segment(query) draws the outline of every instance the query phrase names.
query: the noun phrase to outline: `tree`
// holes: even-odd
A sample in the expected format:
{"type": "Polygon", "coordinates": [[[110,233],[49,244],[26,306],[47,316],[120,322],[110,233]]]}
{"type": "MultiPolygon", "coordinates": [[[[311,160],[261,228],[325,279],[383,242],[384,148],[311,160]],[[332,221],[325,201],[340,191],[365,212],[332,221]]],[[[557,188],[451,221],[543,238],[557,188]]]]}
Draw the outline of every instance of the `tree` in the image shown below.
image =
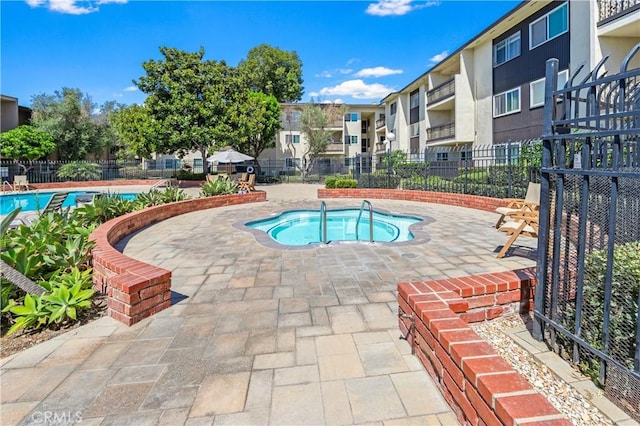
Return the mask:
{"type": "MultiPolygon", "coordinates": [[[[321,154],[325,153],[332,136],[332,132],[326,129],[337,120],[342,120],[347,109],[342,105],[330,104],[320,104],[310,103],[304,105],[300,113],[300,131],[306,138],[306,142],[301,157],[301,163],[295,166],[302,172],[303,181],[316,163],[317,159],[321,154]]],[[[289,146],[294,158],[296,157],[296,148],[292,142],[289,146]]]]}
{"type": "MultiPolygon", "coordinates": [[[[189,151],[199,151],[205,160],[210,148],[220,148],[232,143],[232,129],[228,118],[229,108],[242,91],[240,81],[235,70],[229,67],[223,62],[204,60],[204,47],[193,54],[173,48],[160,47],[164,60],[150,60],[142,64],[147,75],[134,82],[142,92],[148,95],[145,103],[148,113],[155,122],[154,133],[157,138],[155,148],[157,153],[170,153],[177,152],[182,155],[189,151]]],[[[209,173],[206,159],[203,163],[205,173],[209,173]]]]}
{"type": "Polygon", "coordinates": [[[117,153],[122,157],[130,157],[134,155],[145,158],[150,157],[152,153],[156,152],[156,139],[157,129],[155,128],[156,122],[148,113],[148,109],[144,106],[135,104],[130,106],[122,108],[110,116],[110,122],[117,134],[122,147],[117,153]]]}
{"type": "Polygon", "coordinates": [[[249,88],[253,91],[275,96],[278,102],[285,103],[299,101],[303,95],[302,63],[295,51],[284,51],[266,44],[262,44],[251,49],[245,60],[241,61],[238,67],[249,88]]]}
{"type": "Polygon", "coordinates": [[[266,149],[275,147],[275,136],[280,127],[280,105],[274,96],[265,94],[260,92],[247,91],[245,97],[233,107],[232,116],[232,121],[237,124],[237,141],[233,146],[239,151],[243,152],[256,158],[266,149]]]}
{"type": "Polygon", "coordinates": [[[56,148],[56,144],[48,133],[39,130],[29,125],[23,125],[16,128],[0,134],[0,152],[3,157],[19,160],[23,159],[29,161],[30,167],[20,164],[24,175],[32,167],[33,161],[46,156],[53,152],[56,148]]]}
{"type": "Polygon", "coordinates": [[[32,124],[37,128],[50,134],[56,144],[58,158],[62,160],[84,160],[89,154],[97,157],[101,155],[105,148],[105,141],[103,131],[94,119],[94,112],[97,108],[88,95],[84,94],[78,89],[63,88],[62,91],[56,91],[54,95],[39,94],[32,99],[32,124]]]}

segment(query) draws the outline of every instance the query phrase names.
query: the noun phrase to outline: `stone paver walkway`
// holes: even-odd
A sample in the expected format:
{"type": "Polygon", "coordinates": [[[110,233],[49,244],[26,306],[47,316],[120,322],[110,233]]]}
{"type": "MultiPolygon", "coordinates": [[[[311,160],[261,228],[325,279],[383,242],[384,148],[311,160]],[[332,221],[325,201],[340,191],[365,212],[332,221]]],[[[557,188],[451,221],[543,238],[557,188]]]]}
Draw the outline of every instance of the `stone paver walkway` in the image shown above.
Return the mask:
{"type": "MultiPolygon", "coordinates": [[[[64,425],[79,420],[88,425],[200,424],[458,424],[454,415],[400,334],[397,324],[396,285],[398,281],[459,276],[532,266],[535,262],[525,256],[509,256],[502,260],[495,259],[496,251],[507,239],[493,228],[496,214],[441,205],[372,199],[374,208],[431,217],[421,233],[426,240],[414,245],[342,244],[298,250],[278,250],[258,244],[250,233],[238,228],[238,223],[290,208],[318,208],[315,185],[289,185],[262,186],[268,193],[267,203],[227,207],[181,215],[150,227],[120,243],[125,254],[173,271],[174,306],[129,328],[106,317],[2,361],[1,424],[43,424],[46,415],[64,425]]],[[[329,208],[358,207],[361,200],[325,200],[329,208]]],[[[522,238],[517,243],[534,244],[533,240],[522,238]]],[[[531,250],[522,250],[518,253],[531,256],[531,250]]]]}

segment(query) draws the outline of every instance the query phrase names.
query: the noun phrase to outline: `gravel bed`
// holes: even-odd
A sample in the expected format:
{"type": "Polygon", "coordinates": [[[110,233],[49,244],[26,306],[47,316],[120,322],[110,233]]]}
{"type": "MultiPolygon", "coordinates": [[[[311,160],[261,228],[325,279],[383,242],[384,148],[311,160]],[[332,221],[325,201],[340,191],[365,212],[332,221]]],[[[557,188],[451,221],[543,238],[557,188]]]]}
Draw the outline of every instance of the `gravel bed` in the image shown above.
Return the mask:
{"type": "Polygon", "coordinates": [[[503,357],[517,372],[529,381],[534,389],[546,397],[549,402],[576,425],[592,426],[597,425],[614,425],[611,421],[606,417],[581,394],[570,385],[557,376],[544,365],[538,362],[532,355],[513,340],[505,331],[512,329],[524,327],[525,323],[519,315],[513,315],[481,323],[470,324],[471,328],[479,335],[495,348],[499,355],[503,357]]]}

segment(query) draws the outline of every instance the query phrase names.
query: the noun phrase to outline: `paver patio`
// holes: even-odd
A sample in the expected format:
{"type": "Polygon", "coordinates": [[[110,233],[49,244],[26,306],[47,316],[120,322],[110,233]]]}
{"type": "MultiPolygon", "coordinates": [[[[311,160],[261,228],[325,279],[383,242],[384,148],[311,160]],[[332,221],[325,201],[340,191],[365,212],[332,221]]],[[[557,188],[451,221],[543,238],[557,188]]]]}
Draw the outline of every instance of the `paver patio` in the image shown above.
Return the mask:
{"type": "MultiPolygon", "coordinates": [[[[398,281],[460,276],[533,266],[534,261],[522,255],[496,260],[496,250],[507,238],[493,228],[495,214],[450,206],[386,200],[371,200],[375,208],[432,218],[423,230],[424,241],[415,245],[341,244],[298,250],[280,250],[259,245],[250,233],[236,227],[239,222],[264,217],[275,211],[296,208],[318,208],[315,185],[278,185],[263,187],[269,195],[266,203],[226,207],[182,215],[146,228],[120,244],[127,255],[173,271],[174,306],[129,328],[106,317],[2,361],[2,424],[40,424],[45,415],[56,415],[69,423],[78,418],[85,424],[419,424],[458,424],[455,416],[404,340],[399,340],[395,289],[398,281]]],[[[361,200],[325,200],[329,208],[358,207],[361,200]]],[[[523,238],[516,243],[533,245],[535,241],[523,238]]]]}

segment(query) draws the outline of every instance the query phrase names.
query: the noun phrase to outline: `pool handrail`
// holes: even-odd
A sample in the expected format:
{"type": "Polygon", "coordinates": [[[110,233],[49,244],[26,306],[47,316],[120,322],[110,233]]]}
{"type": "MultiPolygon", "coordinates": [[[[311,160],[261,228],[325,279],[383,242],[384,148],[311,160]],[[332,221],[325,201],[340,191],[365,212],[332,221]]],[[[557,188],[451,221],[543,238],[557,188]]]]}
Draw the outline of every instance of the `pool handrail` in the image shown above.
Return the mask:
{"type": "Polygon", "coordinates": [[[358,229],[361,218],[365,205],[367,206],[369,214],[369,227],[370,233],[369,238],[370,242],[373,242],[373,231],[372,204],[367,200],[363,200],[358,217],[355,230],[356,232],[356,241],[359,240],[358,229]]]}
{"type": "Polygon", "coordinates": [[[323,200],[321,203],[320,210],[320,215],[319,236],[321,240],[324,244],[327,244],[327,219],[326,204],[323,200]]]}

